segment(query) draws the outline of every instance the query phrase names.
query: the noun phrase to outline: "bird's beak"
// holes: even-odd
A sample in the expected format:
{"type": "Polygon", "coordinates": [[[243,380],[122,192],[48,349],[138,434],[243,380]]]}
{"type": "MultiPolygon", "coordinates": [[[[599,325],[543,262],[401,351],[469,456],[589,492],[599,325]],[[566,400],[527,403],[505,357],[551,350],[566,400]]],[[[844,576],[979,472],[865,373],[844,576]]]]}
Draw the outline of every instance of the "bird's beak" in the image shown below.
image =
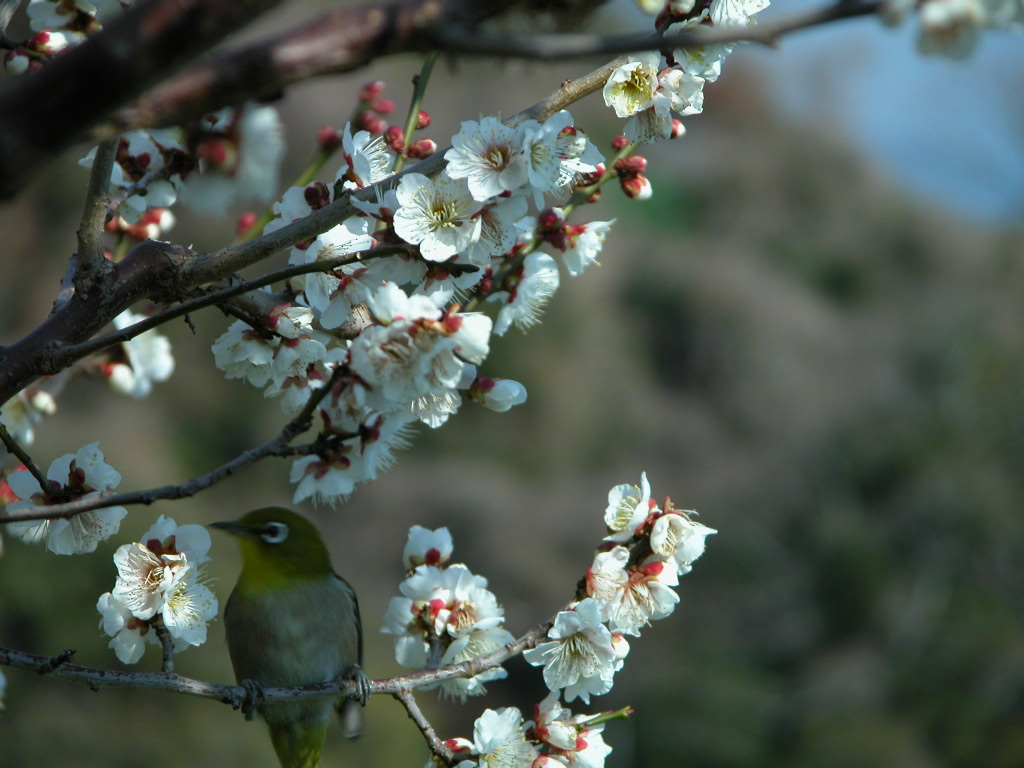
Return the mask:
{"type": "Polygon", "coordinates": [[[250,533],[248,528],[236,521],[221,521],[208,524],[208,527],[217,528],[223,530],[232,535],[244,536],[250,533]]]}

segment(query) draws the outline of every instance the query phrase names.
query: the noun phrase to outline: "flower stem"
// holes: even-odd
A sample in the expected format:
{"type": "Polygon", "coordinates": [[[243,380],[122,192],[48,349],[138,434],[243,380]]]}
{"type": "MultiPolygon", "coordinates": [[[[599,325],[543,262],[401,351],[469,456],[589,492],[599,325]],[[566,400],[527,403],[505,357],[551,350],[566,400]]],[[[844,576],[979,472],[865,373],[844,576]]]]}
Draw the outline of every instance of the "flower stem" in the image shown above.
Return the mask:
{"type": "MultiPolygon", "coordinates": [[[[429,79],[433,68],[439,56],[439,52],[435,51],[428,54],[425,59],[420,72],[413,78],[414,88],[411,102],[404,129],[405,144],[406,150],[411,145],[413,136],[418,123],[419,115],[429,79]]],[[[407,157],[401,153],[396,156],[392,169],[392,173],[397,173],[404,168],[407,157]]]]}

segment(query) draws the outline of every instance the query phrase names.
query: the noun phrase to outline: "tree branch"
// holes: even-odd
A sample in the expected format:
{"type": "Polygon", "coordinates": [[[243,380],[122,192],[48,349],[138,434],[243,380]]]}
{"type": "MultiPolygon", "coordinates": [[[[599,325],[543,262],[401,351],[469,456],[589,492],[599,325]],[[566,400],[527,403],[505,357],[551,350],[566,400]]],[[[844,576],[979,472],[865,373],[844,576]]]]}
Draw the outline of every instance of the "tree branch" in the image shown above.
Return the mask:
{"type": "Polygon", "coordinates": [[[432,753],[448,764],[452,756],[451,752],[439,738],[433,728],[420,709],[411,689],[402,688],[392,694],[406,709],[410,718],[422,733],[432,753]]]}
{"type": "Polygon", "coordinates": [[[231,461],[206,474],[179,485],[171,485],[127,493],[101,492],[95,496],[81,498],[71,502],[33,507],[11,511],[7,509],[0,511],[0,524],[19,521],[70,518],[87,511],[103,508],[136,504],[148,505],[158,500],[188,498],[267,456],[276,455],[297,436],[309,428],[315,409],[331,389],[336,380],[345,368],[339,367],[325,386],[313,391],[300,412],[288,422],[278,435],[260,447],[246,451],[231,461]]]}
{"type": "Polygon", "coordinates": [[[39,165],[85,135],[104,116],[138,96],[153,85],[274,5],[279,0],[149,0],[126,11],[100,32],[62,54],[0,94],[0,199],[11,197],[38,169],[39,165]]]}
{"type": "Polygon", "coordinates": [[[107,198],[118,142],[117,138],[98,144],[93,160],[88,188],[78,231],[78,246],[72,283],[77,293],[88,295],[95,283],[102,280],[101,273],[114,268],[104,257],[102,238],[106,216],[107,198]]]}
{"type": "MultiPolygon", "coordinates": [[[[69,663],[74,651],[67,651],[55,657],[46,656],[0,647],[0,665],[54,676],[58,678],[86,684],[94,690],[106,687],[161,690],[217,700],[240,709],[249,695],[245,687],[205,682],[170,673],[144,673],[92,668],[69,663]]],[[[545,637],[553,622],[549,621],[536,626],[514,641],[487,655],[471,661],[432,670],[426,670],[370,682],[371,693],[394,695],[453,678],[472,677],[498,665],[534,646],[545,637]]],[[[357,682],[343,678],[332,682],[290,687],[263,688],[263,701],[278,701],[354,694],[358,692],[357,682]]]]}

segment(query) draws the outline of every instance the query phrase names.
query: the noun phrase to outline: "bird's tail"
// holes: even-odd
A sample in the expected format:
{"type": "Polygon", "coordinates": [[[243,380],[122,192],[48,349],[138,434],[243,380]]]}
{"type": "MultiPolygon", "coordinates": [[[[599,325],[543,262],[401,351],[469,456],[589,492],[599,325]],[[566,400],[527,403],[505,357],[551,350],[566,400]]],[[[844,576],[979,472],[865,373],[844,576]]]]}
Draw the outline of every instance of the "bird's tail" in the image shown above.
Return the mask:
{"type": "Polygon", "coordinates": [[[318,768],[326,736],[326,727],[309,728],[294,724],[284,726],[268,724],[272,743],[282,768],[318,768]]]}
{"type": "Polygon", "coordinates": [[[350,739],[354,739],[358,738],[362,735],[363,707],[357,699],[351,698],[346,698],[338,704],[337,711],[341,722],[342,732],[344,737],[350,739]]]}

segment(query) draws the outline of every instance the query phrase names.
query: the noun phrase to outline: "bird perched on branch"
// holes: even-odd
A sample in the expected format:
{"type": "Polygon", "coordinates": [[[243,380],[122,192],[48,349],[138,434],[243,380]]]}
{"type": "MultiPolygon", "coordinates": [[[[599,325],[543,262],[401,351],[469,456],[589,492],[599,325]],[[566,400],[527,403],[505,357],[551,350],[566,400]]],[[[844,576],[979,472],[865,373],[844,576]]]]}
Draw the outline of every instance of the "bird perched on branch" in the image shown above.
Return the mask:
{"type": "Polygon", "coordinates": [[[274,749],[283,768],[316,768],[319,764],[332,709],[338,709],[345,737],[354,738],[361,734],[362,709],[369,694],[369,683],[359,666],[362,660],[362,631],[356,595],[350,585],[333,571],[328,551],[317,529],[307,519],[286,509],[273,507],[254,510],[236,521],[210,524],[235,536],[240,541],[243,564],[241,575],[225,606],[224,617],[229,654],[239,684],[262,687],[294,686],[333,681],[343,676],[354,678],[359,686],[359,697],[335,699],[328,697],[260,703],[255,709],[267,723],[274,749]]]}

